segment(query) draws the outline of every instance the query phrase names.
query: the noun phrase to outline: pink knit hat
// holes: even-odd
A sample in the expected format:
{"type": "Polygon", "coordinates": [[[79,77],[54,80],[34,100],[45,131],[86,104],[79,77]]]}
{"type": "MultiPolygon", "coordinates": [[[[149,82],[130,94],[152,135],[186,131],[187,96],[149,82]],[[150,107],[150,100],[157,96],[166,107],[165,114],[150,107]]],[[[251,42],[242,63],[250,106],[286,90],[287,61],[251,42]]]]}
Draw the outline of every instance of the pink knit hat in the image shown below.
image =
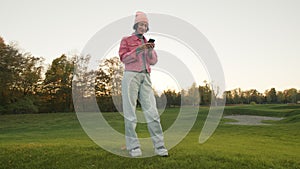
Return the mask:
{"type": "Polygon", "coordinates": [[[135,23],[133,24],[139,23],[137,22],[142,22],[142,21],[147,23],[148,24],[149,24],[148,21],[148,19],[145,13],[140,11],[137,11],[135,17],[135,23]]]}

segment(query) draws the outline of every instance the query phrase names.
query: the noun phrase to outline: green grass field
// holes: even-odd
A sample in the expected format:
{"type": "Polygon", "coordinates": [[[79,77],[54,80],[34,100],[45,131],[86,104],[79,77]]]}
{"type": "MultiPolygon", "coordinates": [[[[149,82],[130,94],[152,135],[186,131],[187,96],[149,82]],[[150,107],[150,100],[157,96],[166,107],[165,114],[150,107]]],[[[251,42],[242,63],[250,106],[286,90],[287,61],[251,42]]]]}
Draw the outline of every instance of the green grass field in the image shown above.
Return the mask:
{"type": "MultiPolygon", "coordinates": [[[[166,168],[184,169],[193,168],[197,169],[206,168],[217,168],[236,169],[246,168],[257,169],[261,168],[270,169],[295,169],[300,168],[300,106],[292,105],[242,105],[240,106],[230,106],[225,108],[224,115],[236,114],[259,115],[278,117],[286,117],[283,120],[274,122],[268,121],[272,125],[264,126],[242,126],[226,124],[224,122],[229,120],[223,119],[213,135],[208,141],[203,144],[198,144],[198,139],[208,111],[208,107],[201,107],[196,122],[187,137],[175,147],[169,151],[170,157],[166,158],[158,157],[154,157],[134,159],[118,156],[105,151],[91,141],[82,129],[78,121],[75,113],[35,114],[13,115],[0,115],[0,169],[11,169],[15,168],[26,169],[50,169],[63,168],[67,169],[76,168],[114,168],[118,169],[127,168],[147,168],[151,169],[166,168]]],[[[123,132],[124,128],[123,117],[117,113],[103,113],[105,117],[113,127],[119,131],[123,132]]],[[[164,129],[168,128],[173,122],[177,115],[179,108],[174,108],[165,110],[161,117],[162,124],[164,129]]],[[[138,133],[147,135],[147,130],[144,125],[138,125],[137,129],[138,133]]]]}

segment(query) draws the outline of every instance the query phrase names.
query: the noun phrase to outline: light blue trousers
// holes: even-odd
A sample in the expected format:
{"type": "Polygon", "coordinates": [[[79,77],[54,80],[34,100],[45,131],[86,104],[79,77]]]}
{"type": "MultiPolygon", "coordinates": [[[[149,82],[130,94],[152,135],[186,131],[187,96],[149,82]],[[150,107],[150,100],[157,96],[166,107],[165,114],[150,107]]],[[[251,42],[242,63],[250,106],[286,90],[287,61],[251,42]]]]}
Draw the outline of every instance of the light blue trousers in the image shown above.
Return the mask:
{"type": "Polygon", "coordinates": [[[162,128],[160,122],[160,117],[156,107],[156,103],[149,73],[141,73],[135,72],[125,71],[123,76],[122,85],[122,92],[123,108],[125,124],[125,134],[126,144],[127,150],[129,150],[140,146],[139,140],[138,140],[136,131],[135,131],[137,123],[136,109],[137,99],[141,104],[142,108],[148,128],[154,147],[156,148],[164,146],[163,135],[162,128]]]}

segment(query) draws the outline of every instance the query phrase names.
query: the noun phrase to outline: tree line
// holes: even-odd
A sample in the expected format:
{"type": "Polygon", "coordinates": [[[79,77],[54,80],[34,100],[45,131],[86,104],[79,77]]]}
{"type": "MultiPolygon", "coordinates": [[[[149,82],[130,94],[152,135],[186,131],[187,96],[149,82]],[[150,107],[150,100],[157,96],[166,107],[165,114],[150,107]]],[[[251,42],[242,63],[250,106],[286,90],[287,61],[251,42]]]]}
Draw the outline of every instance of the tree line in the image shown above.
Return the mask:
{"type": "MultiPolygon", "coordinates": [[[[91,56],[84,56],[76,55],[68,57],[64,54],[53,60],[49,66],[45,66],[43,58],[34,56],[29,53],[23,53],[14,45],[5,44],[0,36],[0,114],[31,113],[70,112],[74,112],[73,98],[77,99],[72,92],[72,87],[79,89],[79,93],[75,94],[81,97],[95,97],[101,111],[122,111],[121,86],[122,75],[124,70],[123,65],[117,57],[102,60],[96,70],[88,70],[87,67],[91,56]]],[[[178,91],[167,89],[160,94],[155,93],[158,108],[165,107],[173,107],[185,105],[191,105],[195,106],[202,105],[210,105],[213,98],[215,98],[218,91],[212,90],[212,84],[205,81],[203,86],[193,83],[189,89],[178,91]]],[[[226,98],[226,104],[252,104],[285,103],[297,103],[300,99],[300,90],[293,88],[282,91],[277,91],[274,87],[261,93],[254,89],[243,91],[239,88],[234,90],[226,91],[223,96],[226,98]]]]}

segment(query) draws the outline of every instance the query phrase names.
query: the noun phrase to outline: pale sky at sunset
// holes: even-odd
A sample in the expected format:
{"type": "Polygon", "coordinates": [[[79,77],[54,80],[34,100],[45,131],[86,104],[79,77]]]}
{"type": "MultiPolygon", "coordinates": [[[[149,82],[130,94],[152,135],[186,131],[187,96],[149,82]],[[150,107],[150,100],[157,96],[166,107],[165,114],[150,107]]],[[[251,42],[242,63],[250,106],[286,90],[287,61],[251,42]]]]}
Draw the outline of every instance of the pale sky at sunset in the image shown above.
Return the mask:
{"type": "MultiPolygon", "coordinates": [[[[124,0],[120,1],[114,0],[105,1],[61,0],[42,1],[34,0],[0,0],[0,36],[4,38],[6,43],[17,42],[20,48],[37,56],[45,57],[47,64],[64,53],[80,53],[84,46],[95,33],[107,25],[121,18],[132,15],[139,10],[150,13],[159,13],[171,15],[184,20],[195,26],[198,30],[204,34],[214,48],[223,67],[226,83],[226,91],[239,87],[245,90],[255,88],[261,92],[274,86],[278,91],[294,87],[300,89],[299,67],[300,59],[300,1],[296,0],[237,0],[187,1],[180,0],[164,1],[158,0],[144,1],[124,0]]],[[[175,26],[169,29],[176,29],[175,26]]]]}

